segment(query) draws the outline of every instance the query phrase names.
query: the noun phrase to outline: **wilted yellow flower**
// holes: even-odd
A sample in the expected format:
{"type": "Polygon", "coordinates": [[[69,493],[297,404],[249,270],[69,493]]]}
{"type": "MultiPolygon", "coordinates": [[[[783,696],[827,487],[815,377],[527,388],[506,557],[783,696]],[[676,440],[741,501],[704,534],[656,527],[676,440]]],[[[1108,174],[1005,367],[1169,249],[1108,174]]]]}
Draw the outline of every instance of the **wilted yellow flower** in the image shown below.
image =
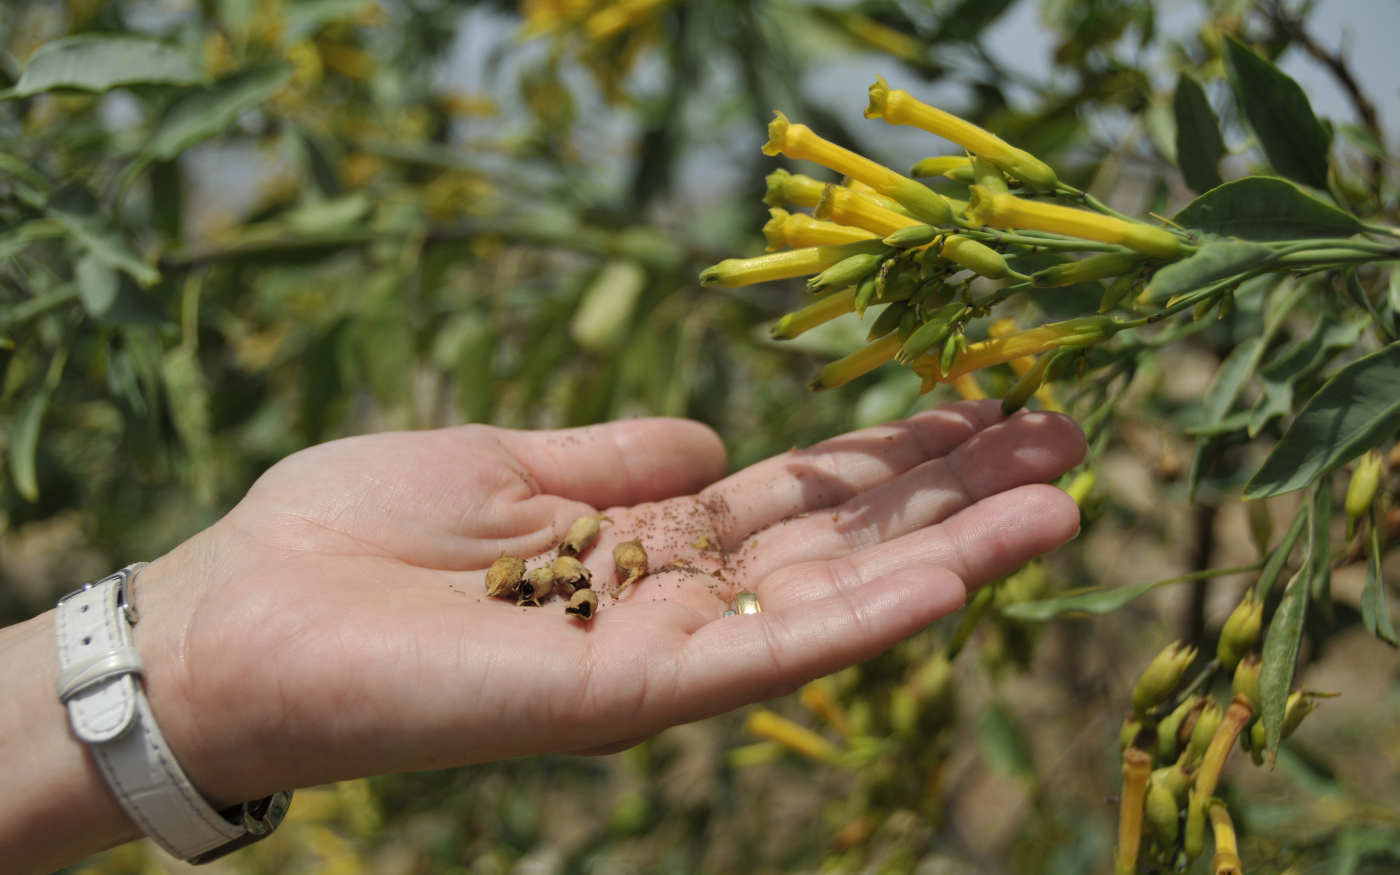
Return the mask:
{"type": "Polygon", "coordinates": [[[760,709],[750,713],[745,721],[745,728],[748,733],[758,738],[778,743],[809,758],[835,765],[843,765],[844,761],[840,749],[822,736],[771,711],[760,709]]]}
{"type": "Polygon", "coordinates": [[[840,245],[825,245],[784,251],[746,259],[727,259],[699,274],[702,285],[735,288],[761,282],[817,274],[856,254],[877,254],[887,249],[881,241],[873,240],[840,245]]]}
{"type": "Polygon", "coordinates": [[[883,78],[877,77],[877,82],[870,87],[870,104],[864,113],[867,118],[881,118],[891,124],[913,126],[945,138],[986,159],[1012,176],[1037,189],[1053,189],[1058,181],[1053,169],[1029,153],[1011,146],[991,133],[951,114],[924,103],[903,90],[891,90],[883,78]]]}
{"type": "Polygon", "coordinates": [[[1115,870],[1118,875],[1135,875],[1140,850],[1147,784],[1151,774],[1152,757],[1144,751],[1130,747],[1124,752],[1122,765],[1123,785],[1121,796],[1118,842],[1115,852],[1115,870]]]}
{"type": "Polygon", "coordinates": [[[820,221],[804,214],[792,214],[783,209],[773,208],[770,212],[771,217],[763,230],[770,252],[788,248],[798,248],[822,245],[834,245],[876,239],[878,235],[864,229],[827,221],[820,221]]]}
{"type": "Polygon", "coordinates": [[[930,355],[920,356],[910,367],[925,380],[921,392],[929,392],[937,382],[950,382],[962,375],[1027,356],[1035,356],[1048,350],[1066,346],[1083,346],[1099,342],[1113,336],[1122,327],[1109,317],[1087,317],[1047,325],[969,345],[966,352],[956,356],[947,375],[940,379],[937,359],[930,355]]]}
{"type": "Polygon", "coordinates": [[[785,340],[794,338],[811,329],[838,317],[855,311],[856,287],[852,286],[826,296],[814,303],[795,312],[785,315],[770,327],[770,335],[775,339],[785,340]]]}
{"type": "Polygon", "coordinates": [[[1053,232],[1114,244],[1120,244],[1146,254],[1164,258],[1176,258],[1187,253],[1186,243],[1169,231],[1141,223],[1131,222],[1085,210],[1028,200],[1009,194],[993,194],[983,187],[974,185],[967,213],[969,220],[977,225],[987,225],[997,229],[1022,228],[1053,232]]]}
{"type": "Polygon", "coordinates": [[[923,185],[864,157],[821,138],[804,125],[791,123],[781,112],[775,112],[776,118],[769,126],[769,142],[762,148],[765,154],[775,156],[780,153],[795,159],[813,161],[868,185],[877,192],[898,202],[916,216],[931,224],[944,224],[952,221],[951,209],[938,195],[923,185]]]}

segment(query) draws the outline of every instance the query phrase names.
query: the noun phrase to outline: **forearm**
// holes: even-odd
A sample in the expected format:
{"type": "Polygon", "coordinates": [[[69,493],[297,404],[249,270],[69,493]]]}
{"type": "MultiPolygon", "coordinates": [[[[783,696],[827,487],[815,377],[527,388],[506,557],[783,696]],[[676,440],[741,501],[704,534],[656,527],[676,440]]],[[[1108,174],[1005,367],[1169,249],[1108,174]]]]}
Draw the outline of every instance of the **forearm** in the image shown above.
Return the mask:
{"type": "Polygon", "coordinates": [[[0,630],[0,758],[0,837],[0,860],[4,860],[6,873],[47,873],[102,849],[141,837],[139,831],[127,817],[108,788],[90,753],[69,731],[66,712],[55,695],[54,684],[57,673],[53,610],[29,621],[0,630]]]}

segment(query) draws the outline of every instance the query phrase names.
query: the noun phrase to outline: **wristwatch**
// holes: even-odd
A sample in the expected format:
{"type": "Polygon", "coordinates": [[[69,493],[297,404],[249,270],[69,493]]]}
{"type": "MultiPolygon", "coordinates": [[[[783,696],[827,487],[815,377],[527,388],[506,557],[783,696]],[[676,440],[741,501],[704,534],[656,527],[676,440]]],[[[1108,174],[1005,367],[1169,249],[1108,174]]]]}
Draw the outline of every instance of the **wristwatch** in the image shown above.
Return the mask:
{"type": "Polygon", "coordinates": [[[144,563],[136,563],[63,597],[57,604],[56,626],[59,673],[55,690],[66,706],[73,735],[88,745],[111,790],[132,820],[154,841],[173,856],[194,864],[209,862],[264,838],[280,824],[290,806],[291,790],[219,811],[214,809],[193,786],[160,732],[141,684],[135,678],[144,676],[144,663],[132,643],[131,627],[139,620],[131,599],[132,580],[144,563]]]}

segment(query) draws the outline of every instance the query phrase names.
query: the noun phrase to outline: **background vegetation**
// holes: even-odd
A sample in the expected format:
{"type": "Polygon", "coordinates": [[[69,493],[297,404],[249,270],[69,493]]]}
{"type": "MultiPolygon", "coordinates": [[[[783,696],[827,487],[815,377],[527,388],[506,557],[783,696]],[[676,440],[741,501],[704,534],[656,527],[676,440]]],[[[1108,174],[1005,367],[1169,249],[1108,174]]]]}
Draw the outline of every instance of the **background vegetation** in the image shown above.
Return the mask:
{"type": "MultiPolygon", "coordinates": [[[[983,36],[1011,8],[1008,2],[867,2],[854,5],[688,0],[375,3],[370,0],[16,0],[0,8],[0,216],[1,413],[8,467],[0,500],[0,621],[44,611],[58,594],[136,558],[156,556],[219,516],[270,463],[304,446],[350,433],[475,422],[542,428],[648,413],[697,417],[725,436],[733,466],[956,397],[946,385],[920,397],[918,377],[892,365],[820,395],[806,389],[817,365],[858,348],[866,328],[848,319],[784,345],[767,340],[766,323],[803,302],[800,283],[706,290],[695,279],[705,265],[761,250],[763,176],[779,165],[831,179],[817,167],[764,158],[758,151],[772,108],[903,171],[911,158],[956,151],[949,143],[833,111],[833,90],[858,108],[872,72],[921,94],[950,96],[960,113],[1053,163],[1064,179],[1131,215],[1169,215],[1215,182],[1273,169],[1371,222],[1395,222],[1399,174],[1371,99],[1352,81],[1345,59],[1311,38],[1302,9],[1234,2],[1203,5],[1193,33],[1162,38],[1152,2],[1046,3],[1041,14],[1057,41],[1052,77],[1027,82],[984,49],[983,36]],[[1355,116],[1319,124],[1325,166],[1289,164],[1272,145],[1297,138],[1297,115],[1272,133],[1231,90],[1222,56],[1230,33],[1268,57],[1307,52],[1350,95],[1355,116]],[[88,34],[151,36],[141,66],[85,59],[45,86],[30,60],[60,37],[88,34]],[[1176,72],[1194,75],[1223,136],[1216,145],[1182,99],[1176,72]]],[[[1096,437],[1093,461],[1069,481],[1087,522],[1079,540],[989,589],[970,607],[889,654],[768,707],[825,738],[799,757],[753,712],[674,729],[625,754],[596,760],[550,757],[299,791],[288,824],[270,840],[217,865],[226,873],[953,872],[1111,872],[1120,775],[1118,734],[1136,677],[1163,643],[1183,637],[1211,656],[1220,627],[1258,571],[1160,588],[1102,619],[1024,607],[1064,589],[1133,583],[1258,562],[1285,538],[1303,494],[1242,504],[1238,492],[1325,377],[1395,338],[1400,273],[1383,263],[1238,288],[1233,314],[1191,323],[1128,357],[1075,407],[1072,384],[1055,388],[1096,437]],[[1218,369],[1243,344],[1264,334],[1254,375],[1221,408],[1218,369]]],[[[1361,629],[1385,615],[1383,547],[1400,528],[1388,475],[1354,539],[1340,517],[1348,476],[1336,474],[1330,617],[1309,614],[1298,675],[1306,688],[1339,692],[1282,747],[1274,772],[1234,757],[1225,784],[1248,872],[1385,872],[1400,866],[1400,737],[1394,651],[1361,629]]],[[[1007,305],[1023,326],[1095,312],[1104,289],[1098,282],[1021,296],[1007,305]]],[[[93,874],[182,871],[142,842],[73,867],[93,874]]],[[[981,374],[983,391],[1000,396],[1017,378],[1008,364],[981,374]]]]}

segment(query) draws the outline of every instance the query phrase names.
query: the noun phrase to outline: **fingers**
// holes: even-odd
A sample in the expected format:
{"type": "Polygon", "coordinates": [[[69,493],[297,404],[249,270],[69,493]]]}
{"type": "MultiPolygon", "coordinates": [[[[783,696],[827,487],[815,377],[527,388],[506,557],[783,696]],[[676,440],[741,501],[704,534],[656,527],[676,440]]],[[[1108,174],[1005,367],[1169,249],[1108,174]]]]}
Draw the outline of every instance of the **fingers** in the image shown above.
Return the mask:
{"type": "Polygon", "coordinates": [[[940,522],[959,511],[991,495],[1031,483],[1041,483],[1059,476],[1081,461],[1087,448],[1082,432],[1072,419],[1056,414],[1034,413],[1015,417],[981,431],[943,457],[933,459],[832,509],[789,521],[751,539],[741,551],[744,578],[753,582],[786,565],[817,559],[831,559],[864,549],[940,522]]]}
{"type": "Polygon", "coordinates": [[[1049,485],[1034,484],[995,494],[957,513],[942,524],[919,531],[839,559],[795,565],[776,571],[758,583],[756,589],[766,613],[857,590],[870,581],[914,565],[944,568],[970,590],[1014,570],[1031,559],[1059,546],[1076,535],[1079,524],[1078,508],[1065,492],[1049,485]]]}
{"type": "Polygon", "coordinates": [[[566,430],[529,432],[501,431],[501,445],[526,468],[541,492],[603,508],[630,505],[695,493],[724,475],[727,464],[724,446],[714,431],[697,422],[669,417],[628,420],[566,430]]]}
{"type": "Polygon", "coordinates": [[[760,462],[714,485],[699,496],[702,502],[716,507],[716,534],[723,545],[731,548],[747,535],[790,516],[830,508],[934,458],[942,457],[977,433],[1003,419],[996,401],[954,403],[919,414],[904,421],[865,429],[760,462]]]}

